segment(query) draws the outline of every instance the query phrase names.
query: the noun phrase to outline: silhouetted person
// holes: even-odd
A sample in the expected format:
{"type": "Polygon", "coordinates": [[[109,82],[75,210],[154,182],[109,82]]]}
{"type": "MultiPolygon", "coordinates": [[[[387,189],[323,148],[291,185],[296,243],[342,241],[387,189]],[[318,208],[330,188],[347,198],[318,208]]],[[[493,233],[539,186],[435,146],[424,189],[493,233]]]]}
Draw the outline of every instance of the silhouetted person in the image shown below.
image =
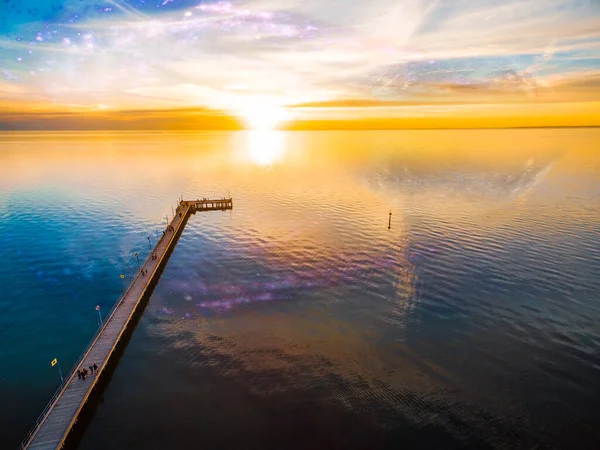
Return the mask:
{"type": "Polygon", "coordinates": [[[94,372],[92,365],[89,366],[90,372],[90,374],[93,374],[94,372]]]}
{"type": "Polygon", "coordinates": [[[77,375],[79,380],[80,379],[81,381],[82,375],[80,370],[77,370],[77,375]]]}
{"type": "Polygon", "coordinates": [[[95,364],[97,363],[94,363],[93,366],[94,371],[97,372],[98,368],[99,367],[95,364]]]}

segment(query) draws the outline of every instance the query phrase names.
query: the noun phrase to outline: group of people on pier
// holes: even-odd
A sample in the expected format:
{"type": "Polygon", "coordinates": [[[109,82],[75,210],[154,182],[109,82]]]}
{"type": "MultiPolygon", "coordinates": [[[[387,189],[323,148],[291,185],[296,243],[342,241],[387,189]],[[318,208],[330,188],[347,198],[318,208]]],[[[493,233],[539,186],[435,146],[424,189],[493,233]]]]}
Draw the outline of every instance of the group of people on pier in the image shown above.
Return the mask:
{"type": "MultiPolygon", "coordinates": [[[[82,368],[77,370],[78,379],[83,380],[87,377],[88,373],[88,369],[84,367],[82,368]]],[[[98,367],[95,362],[94,364],[89,366],[89,374],[92,375],[98,370],[98,367]]]]}

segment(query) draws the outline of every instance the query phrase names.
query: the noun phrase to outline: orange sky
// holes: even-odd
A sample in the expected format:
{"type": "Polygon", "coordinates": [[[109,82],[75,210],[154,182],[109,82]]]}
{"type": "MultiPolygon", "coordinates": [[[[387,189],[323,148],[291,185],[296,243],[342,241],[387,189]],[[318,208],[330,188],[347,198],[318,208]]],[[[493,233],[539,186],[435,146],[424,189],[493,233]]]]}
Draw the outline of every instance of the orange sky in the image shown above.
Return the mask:
{"type": "Polygon", "coordinates": [[[453,0],[373,0],[367,3],[341,0],[271,1],[266,0],[194,2],[173,0],[152,8],[114,1],[100,10],[92,0],[63,0],[61,9],[31,10],[13,2],[0,19],[0,129],[269,129],[442,128],[572,126],[600,126],[600,4],[575,0],[482,0],[478,2],[457,2],[453,0]]]}

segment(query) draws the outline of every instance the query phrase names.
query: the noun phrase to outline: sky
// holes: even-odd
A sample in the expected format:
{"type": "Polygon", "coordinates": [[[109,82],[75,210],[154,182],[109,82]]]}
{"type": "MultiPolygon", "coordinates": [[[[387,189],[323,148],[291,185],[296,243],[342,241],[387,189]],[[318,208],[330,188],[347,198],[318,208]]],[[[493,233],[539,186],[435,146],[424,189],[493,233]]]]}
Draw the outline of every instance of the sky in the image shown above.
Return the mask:
{"type": "Polygon", "coordinates": [[[545,126],[600,125],[600,0],[253,0],[247,1],[123,0],[0,0],[0,129],[169,127],[180,128],[311,128],[545,126]]]}

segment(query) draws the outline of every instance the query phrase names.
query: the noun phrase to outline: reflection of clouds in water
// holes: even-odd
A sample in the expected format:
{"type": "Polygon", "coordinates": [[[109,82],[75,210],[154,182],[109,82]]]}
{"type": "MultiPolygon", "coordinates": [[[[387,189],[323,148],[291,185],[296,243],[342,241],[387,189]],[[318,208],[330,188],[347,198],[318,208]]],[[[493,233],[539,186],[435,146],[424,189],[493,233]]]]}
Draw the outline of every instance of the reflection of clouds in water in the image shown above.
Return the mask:
{"type": "Polygon", "coordinates": [[[531,158],[525,163],[512,168],[495,171],[471,167],[450,167],[442,171],[435,169],[429,170],[423,167],[411,167],[409,162],[405,164],[400,163],[379,164],[367,173],[361,176],[373,190],[399,190],[407,194],[421,194],[431,190],[440,191],[445,194],[494,197],[498,199],[514,199],[528,192],[542,182],[553,166],[554,161],[537,161],[531,158]]]}
{"type": "MultiPolygon", "coordinates": [[[[357,283],[369,283],[374,276],[383,276],[390,272],[396,273],[411,270],[403,267],[411,264],[404,260],[384,255],[377,255],[368,267],[368,274],[364,265],[358,263],[345,267],[304,268],[282,276],[266,275],[262,281],[249,281],[240,280],[239,284],[223,283],[214,283],[199,281],[171,281],[168,291],[176,294],[162,300],[168,303],[157,308],[160,314],[171,316],[175,315],[191,318],[196,315],[227,312],[237,307],[242,307],[265,302],[284,301],[297,299],[306,294],[319,290],[357,283]]],[[[411,257],[417,258],[421,256],[421,252],[414,250],[411,257]]]]}

